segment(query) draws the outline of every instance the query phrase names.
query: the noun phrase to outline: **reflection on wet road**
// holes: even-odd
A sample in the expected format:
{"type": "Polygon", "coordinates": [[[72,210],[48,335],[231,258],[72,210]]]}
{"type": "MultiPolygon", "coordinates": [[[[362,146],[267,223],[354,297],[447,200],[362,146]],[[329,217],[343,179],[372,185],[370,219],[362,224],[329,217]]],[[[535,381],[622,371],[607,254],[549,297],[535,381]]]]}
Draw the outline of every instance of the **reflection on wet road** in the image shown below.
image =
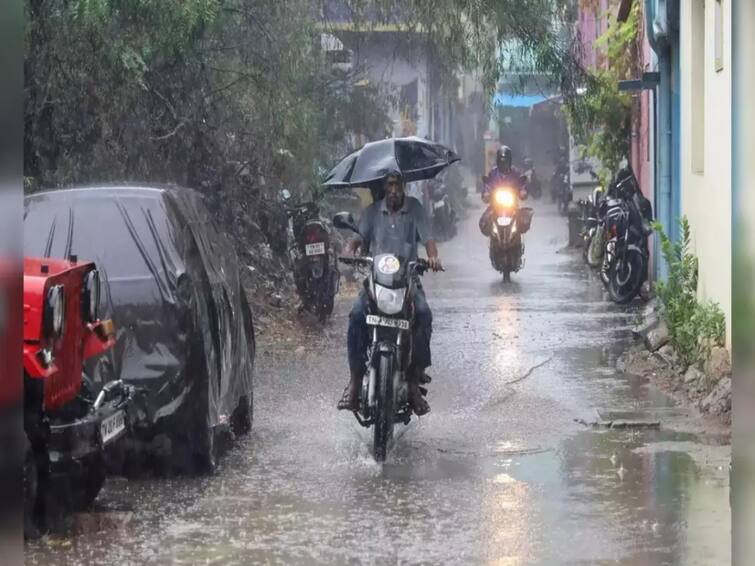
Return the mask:
{"type": "Polygon", "coordinates": [[[668,410],[672,403],[648,384],[614,373],[615,358],[627,344],[635,313],[606,305],[600,288],[576,254],[557,252],[566,238],[565,222],[547,205],[536,203],[536,215],[526,241],[527,266],[505,286],[489,264],[484,238],[477,232],[475,210],[455,240],[441,247],[448,272],[424,277],[434,319],[431,414],[401,429],[388,462],[381,467],[370,459],[369,436],[350,416],[333,410],[347,377],[344,337],[349,300],[343,300],[325,335],[309,331],[303,334],[304,351],[292,343],[259,345],[255,405],[255,432],[227,454],[217,477],[108,481],[96,514],[77,518],[68,532],[28,545],[28,564],[320,564],[392,563],[529,565],[533,564],[708,565],[729,563],[728,446],[722,446],[717,435],[685,432],[684,411],[668,410]],[[589,418],[596,409],[661,414],[661,430],[598,430],[579,425],[574,419],[589,418]]]}

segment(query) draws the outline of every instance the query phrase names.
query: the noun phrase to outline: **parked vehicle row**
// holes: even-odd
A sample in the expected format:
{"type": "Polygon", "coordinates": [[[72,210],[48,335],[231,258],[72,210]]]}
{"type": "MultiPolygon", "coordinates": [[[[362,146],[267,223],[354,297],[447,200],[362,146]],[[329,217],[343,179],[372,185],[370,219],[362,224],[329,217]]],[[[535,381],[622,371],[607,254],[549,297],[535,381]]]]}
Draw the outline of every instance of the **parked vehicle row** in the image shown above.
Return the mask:
{"type": "Polygon", "coordinates": [[[253,369],[255,348],[252,312],[240,282],[237,257],[231,243],[221,234],[197,193],[188,189],[147,187],[91,187],[38,193],[25,198],[25,323],[24,350],[27,468],[25,490],[29,533],[43,525],[50,506],[81,507],[93,502],[102,485],[106,466],[122,464],[125,469],[139,462],[124,453],[126,436],[134,442],[149,442],[161,434],[170,439],[170,466],[184,471],[212,473],[217,465],[219,439],[250,432],[253,413],[253,369]],[[58,474],[68,487],[51,489],[58,474]],[[66,501],[49,501],[49,493],[64,494],[66,501]]]}
{"type": "Polygon", "coordinates": [[[624,168],[618,173],[606,192],[599,189],[594,192],[590,201],[581,203],[584,221],[583,244],[583,256],[587,264],[600,270],[600,277],[612,301],[621,304],[629,303],[639,294],[643,284],[647,281],[649,253],[648,238],[651,233],[652,209],[650,202],[643,196],[636,178],[630,168],[624,168]]]}

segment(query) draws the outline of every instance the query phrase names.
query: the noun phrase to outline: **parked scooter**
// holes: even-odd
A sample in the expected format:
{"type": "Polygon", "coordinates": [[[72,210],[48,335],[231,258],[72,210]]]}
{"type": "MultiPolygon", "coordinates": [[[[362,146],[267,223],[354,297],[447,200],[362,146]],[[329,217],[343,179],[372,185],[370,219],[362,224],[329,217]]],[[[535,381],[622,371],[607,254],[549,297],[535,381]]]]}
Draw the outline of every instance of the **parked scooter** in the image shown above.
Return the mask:
{"type": "MultiPolygon", "coordinates": [[[[534,211],[530,208],[520,206],[520,202],[528,197],[526,190],[518,191],[514,188],[509,186],[497,186],[483,196],[483,200],[490,205],[488,212],[481,218],[480,229],[489,239],[489,253],[492,266],[498,271],[502,273],[504,282],[510,282],[510,273],[519,271],[524,265],[524,244],[521,236],[529,230],[534,211]]],[[[483,182],[487,184],[487,177],[483,177],[483,182]]]]}
{"type": "MultiPolygon", "coordinates": [[[[369,268],[369,276],[366,283],[369,299],[369,306],[366,321],[371,330],[372,341],[368,353],[368,365],[359,394],[359,410],[353,413],[362,427],[373,427],[373,454],[376,461],[385,461],[395,422],[408,424],[412,415],[407,378],[407,371],[412,349],[413,307],[413,297],[420,278],[429,268],[425,260],[408,261],[404,258],[388,254],[381,254],[374,257],[340,257],[340,261],[346,264],[369,268]]],[[[351,213],[343,212],[336,215],[333,222],[336,227],[358,232],[351,213]]]]}
{"type": "Polygon", "coordinates": [[[619,304],[629,303],[640,291],[642,284],[646,281],[649,255],[648,238],[651,233],[652,210],[649,201],[642,196],[638,183],[631,169],[625,167],[617,176],[614,192],[615,198],[609,198],[606,202],[605,224],[606,230],[606,241],[601,274],[601,278],[606,286],[611,300],[619,304]]]}
{"type": "Polygon", "coordinates": [[[339,289],[340,275],[336,262],[329,232],[319,214],[319,207],[313,202],[293,204],[290,192],[284,189],[281,194],[289,221],[288,227],[289,241],[289,256],[293,270],[296,287],[304,308],[317,316],[322,322],[333,312],[334,298],[339,289]]]}

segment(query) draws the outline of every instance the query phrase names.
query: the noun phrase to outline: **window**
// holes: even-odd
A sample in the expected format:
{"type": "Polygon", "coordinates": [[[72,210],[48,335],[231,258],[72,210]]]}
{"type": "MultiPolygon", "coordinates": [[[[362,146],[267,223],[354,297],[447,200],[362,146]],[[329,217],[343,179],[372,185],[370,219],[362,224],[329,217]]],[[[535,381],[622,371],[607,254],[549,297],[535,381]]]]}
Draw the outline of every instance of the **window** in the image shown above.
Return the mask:
{"type": "Polygon", "coordinates": [[[715,28],[714,33],[715,34],[714,38],[715,46],[714,63],[716,72],[722,71],[724,67],[724,35],[723,0],[715,0],[715,7],[714,24],[715,28]]]}

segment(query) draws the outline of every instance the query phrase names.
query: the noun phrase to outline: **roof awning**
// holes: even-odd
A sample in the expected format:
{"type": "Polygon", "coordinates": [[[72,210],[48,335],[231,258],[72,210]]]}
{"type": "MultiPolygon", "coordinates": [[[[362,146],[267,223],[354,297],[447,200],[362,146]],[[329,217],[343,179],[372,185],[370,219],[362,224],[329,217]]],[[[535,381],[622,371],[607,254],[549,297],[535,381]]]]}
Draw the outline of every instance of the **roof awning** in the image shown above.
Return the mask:
{"type": "Polygon", "coordinates": [[[499,107],[504,106],[525,108],[526,107],[531,107],[548,99],[548,97],[542,94],[530,95],[521,95],[497,92],[493,96],[493,105],[499,107]]]}

